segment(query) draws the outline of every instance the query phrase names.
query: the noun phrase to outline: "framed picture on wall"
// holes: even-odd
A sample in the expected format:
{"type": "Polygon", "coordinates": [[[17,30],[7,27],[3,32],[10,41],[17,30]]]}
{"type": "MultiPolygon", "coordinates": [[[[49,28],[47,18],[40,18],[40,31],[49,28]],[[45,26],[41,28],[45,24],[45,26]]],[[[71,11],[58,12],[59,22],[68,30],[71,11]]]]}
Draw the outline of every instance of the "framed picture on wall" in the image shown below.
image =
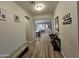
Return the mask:
{"type": "Polygon", "coordinates": [[[59,32],[59,17],[58,15],[55,19],[55,28],[56,32],[59,32]]]}
{"type": "Polygon", "coordinates": [[[15,14],[14,15],[14,21],[19,23],[20,21],[19,16],[15,14]]]}
{"type": "Polygon", "coordinates": [[[5,10],[1,8],[0,9],[0,20],[5,21],[6,21],[6,10],[5,10]]]}

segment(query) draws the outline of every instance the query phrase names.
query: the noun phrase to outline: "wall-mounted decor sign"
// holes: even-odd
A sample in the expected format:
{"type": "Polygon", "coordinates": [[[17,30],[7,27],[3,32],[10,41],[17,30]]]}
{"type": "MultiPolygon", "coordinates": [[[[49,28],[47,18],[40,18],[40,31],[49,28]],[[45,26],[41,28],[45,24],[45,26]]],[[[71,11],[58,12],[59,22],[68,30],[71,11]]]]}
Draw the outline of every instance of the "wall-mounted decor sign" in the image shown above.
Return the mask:
{"type": "Polygon", "coordinates": [[[6,10],[0,8],[0,20],[5,21],[7,20],[5,19],[6,17],[6,10]]]}
{"type": "Polygon", "coordinates": [[[55,19],[55,28],[56,32],[59,32],[59,19],[58,15],[55,19]]]}
{"type": "Polygon", "coordinates": [[[63,18],[64,22],[63,20],[63,25],[70,24],[72,23],[72,19],[70,13],[66,14],[63,18]]]}
{"type": "Polygon", "coordinates": [[[15,14],[14,15],[14,21],[19,23],[20,21],[19,16],[15,14]]]}

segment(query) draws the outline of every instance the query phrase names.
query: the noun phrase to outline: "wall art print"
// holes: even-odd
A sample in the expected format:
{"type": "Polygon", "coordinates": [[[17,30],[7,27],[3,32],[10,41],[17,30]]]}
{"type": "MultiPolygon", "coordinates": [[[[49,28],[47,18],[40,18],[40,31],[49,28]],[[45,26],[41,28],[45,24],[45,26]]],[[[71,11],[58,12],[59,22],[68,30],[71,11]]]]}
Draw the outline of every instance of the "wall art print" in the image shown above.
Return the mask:
{"type": "Polygon", "coordinates": [[[20,22],[19,16],[16,14],[14,14],[14,21],[18,23],[20,22]]]}
{"type": "Polygon", "coordinates": [[[6,10],[5,10],[1,8],[0,9],[0,20],[5,21],[6,21],[6,10]]]}
{"type": "Polygon", "coordinates": [[[70,24],[72,23],[72,18],[70,13],[67,13],[63,18],[63,25],[70,24]]]}
{"type": "Polygon", "coordinates": [[[56,32],[59,32],[59,17],[58,15],[55,19],[55,28],[56,32]]]}

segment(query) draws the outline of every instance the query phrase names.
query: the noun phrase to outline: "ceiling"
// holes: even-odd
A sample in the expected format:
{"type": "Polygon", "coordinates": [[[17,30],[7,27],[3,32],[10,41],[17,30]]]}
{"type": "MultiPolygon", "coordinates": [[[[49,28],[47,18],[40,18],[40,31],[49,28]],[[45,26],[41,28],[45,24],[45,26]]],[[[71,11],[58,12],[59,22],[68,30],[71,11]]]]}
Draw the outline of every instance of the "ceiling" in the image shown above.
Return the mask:
{"type": "Polygon", "coordinates": [[[40,18],[42,19],[37,19],[35,22],[35,24],[46,24],[51,22],[52,21],[51,18],[40,18]]]}
{"type": "Polygon", "coordinates": [[[37,16],[37,15],[46,15],[46,14],[53,14],[53,12],[58,2],[58,1],[35,1],[33,2],[33,1],[15,1],[15,3],[16,3],[21,6],[26,11],[30,14],[34,16],[37,16]],[[40,11],[35,10],[35,6],[36,4],[40,3],[44,5],[44,7],[43,10],[40,11]],[[34,3],[35,2],[35,3],[34,3]]]}

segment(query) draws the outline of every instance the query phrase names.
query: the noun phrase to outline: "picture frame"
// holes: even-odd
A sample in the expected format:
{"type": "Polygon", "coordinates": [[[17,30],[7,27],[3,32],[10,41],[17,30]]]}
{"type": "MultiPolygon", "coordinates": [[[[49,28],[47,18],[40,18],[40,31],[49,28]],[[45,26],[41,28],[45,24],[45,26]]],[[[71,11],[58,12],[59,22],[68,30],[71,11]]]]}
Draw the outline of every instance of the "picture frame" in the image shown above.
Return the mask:
{"type": "Polygon", "coordinates": [[[56,32],[59,32],[59,17],[58,15],[55,19],[55,28],[56,32]]]}
{"type": "Polygon", "coordinates": [[[19,16],[16,14],[14,14],[14,21],[18,23],[20,22],[19,16]]]}
{"type": "Polygon", "coordinates": [[[72,22],[72,18],[70,13],[68,13],[64,16],[63,17],[63,25],[71,24],[72,22]]]}
{"type": "Polygon", "coordinates": [[[5,10],[1,8],[0,9],[0,20],[5,21],[6,21],[6,10],[5,10]]]}

